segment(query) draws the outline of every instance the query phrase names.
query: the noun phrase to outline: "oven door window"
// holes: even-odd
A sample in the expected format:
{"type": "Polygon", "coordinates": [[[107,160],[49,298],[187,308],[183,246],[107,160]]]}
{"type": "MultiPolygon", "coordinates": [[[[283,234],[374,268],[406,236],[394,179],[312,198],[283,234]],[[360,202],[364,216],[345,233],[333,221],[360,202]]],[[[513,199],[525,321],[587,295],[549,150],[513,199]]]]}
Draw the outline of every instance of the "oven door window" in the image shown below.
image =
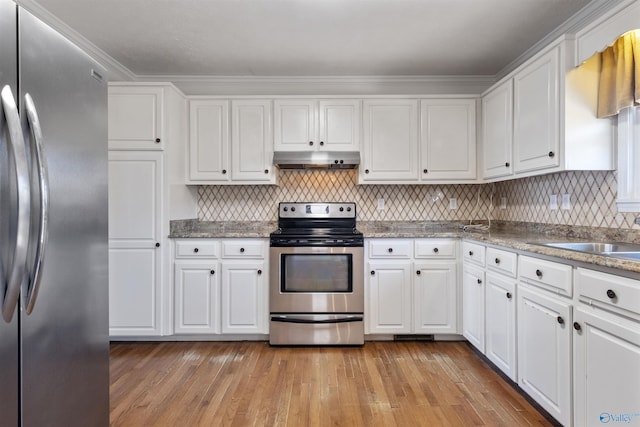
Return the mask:
{"type": "Polygon", "coordinates": [[[296,292],[313,293],[349,293],[353,291],[352,274],[352,254],[283,254],[281,261],[281,292],[286,293],[296,292]]]}

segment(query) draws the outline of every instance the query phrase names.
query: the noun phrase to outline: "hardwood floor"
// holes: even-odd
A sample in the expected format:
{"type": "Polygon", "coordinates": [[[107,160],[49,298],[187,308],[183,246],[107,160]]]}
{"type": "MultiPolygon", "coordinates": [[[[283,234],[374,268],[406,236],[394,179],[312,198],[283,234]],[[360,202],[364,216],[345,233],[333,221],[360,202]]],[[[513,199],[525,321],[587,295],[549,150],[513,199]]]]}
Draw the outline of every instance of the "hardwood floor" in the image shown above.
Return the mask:
{"type": "Polygon", "coordinates": [[[521,426],[552,425],[463,342],[408,342],[368,342],[362,347],[271,347],[265,342],[203,342],[113,343],[111,347],[111,426],[479,426],[488,425],[521,426]]]}

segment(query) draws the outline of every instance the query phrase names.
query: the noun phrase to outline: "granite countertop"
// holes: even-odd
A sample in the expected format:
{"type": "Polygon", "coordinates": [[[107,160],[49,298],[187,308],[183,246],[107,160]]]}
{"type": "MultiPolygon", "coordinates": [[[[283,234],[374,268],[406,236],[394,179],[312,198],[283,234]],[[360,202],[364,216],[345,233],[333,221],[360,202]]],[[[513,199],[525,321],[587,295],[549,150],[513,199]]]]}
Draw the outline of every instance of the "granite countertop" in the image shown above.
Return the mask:
{"type": "MultiPolygon", "coordinates": [[[[366,238],[462,238],[521,251],[630,272],[640,274],[640,262],[581,252],[544,246],[539,243],[552,242],[626,242],[640,244],[640,230],[601,228],[514,222],[493,222],[489,231],[470,229],[464,231],[459,227],[466,223],[456,222],[407,221],[360,221],[357,226],[366,238]]],[[[277,229],[277,221],[239,222],[217,222],[189,219],[170,221],[170,238],[267,238],[271,232],[277,229]]]]}

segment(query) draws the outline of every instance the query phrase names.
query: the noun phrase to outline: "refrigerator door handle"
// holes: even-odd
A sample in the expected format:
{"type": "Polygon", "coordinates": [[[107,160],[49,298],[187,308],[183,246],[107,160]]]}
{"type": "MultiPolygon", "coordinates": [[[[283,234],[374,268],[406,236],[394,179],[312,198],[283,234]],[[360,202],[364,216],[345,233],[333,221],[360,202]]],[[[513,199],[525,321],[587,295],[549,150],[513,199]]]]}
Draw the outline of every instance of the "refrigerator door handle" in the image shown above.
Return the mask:
{"type": "Polygon", "coordinates": [[[6,289],[2,309],[2,316],[6,322],[10,322],[18,302],[21,284],[24,278],[28,253],[28,246],[30,222],[30,207],[31,199],[29,173],[25,143],[17,107],[10,86],[5,85],[0,93],[2,108],[6,119],[10,146],[8,150],[12,154],[15,166],[16,180],[17,209],[16,226],[16,241],[10,268],[6,279],[6,289]]]}
{"type": "Polygon", "coordinates": [[[39,188],[39,203],[40,207],[38,229],[37,245],[35,249],[35,257],[30,274],[30,280],[25,282],[29,288],[23,290],[23,299],[25,308],[27,315],[32,313],[37,297],[42,275],[42,268],[47,240],[48,234],[49,200],[49,183],[46,158],[44,152],[42,130],[36,107],[31,95],[28,92],[25,96],[25,107],[30,133],[31,144],[33,147],[33,156],[36,164],[39,188]]]}

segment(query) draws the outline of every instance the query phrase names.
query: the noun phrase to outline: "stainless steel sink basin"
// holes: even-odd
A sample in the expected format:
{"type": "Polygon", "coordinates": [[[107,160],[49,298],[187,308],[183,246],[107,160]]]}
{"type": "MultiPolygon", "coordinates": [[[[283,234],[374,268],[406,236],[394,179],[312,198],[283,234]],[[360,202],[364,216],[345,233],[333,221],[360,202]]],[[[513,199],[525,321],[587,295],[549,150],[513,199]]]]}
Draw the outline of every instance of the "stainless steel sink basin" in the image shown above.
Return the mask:
{"type": "Polygon", "coordinates": [[[590,242],[550,242],[546,243],[536,243],[544,246],[589,253],[601,255],[640,261],[640,244],[624,243],[612,243],[590,242]]]}

